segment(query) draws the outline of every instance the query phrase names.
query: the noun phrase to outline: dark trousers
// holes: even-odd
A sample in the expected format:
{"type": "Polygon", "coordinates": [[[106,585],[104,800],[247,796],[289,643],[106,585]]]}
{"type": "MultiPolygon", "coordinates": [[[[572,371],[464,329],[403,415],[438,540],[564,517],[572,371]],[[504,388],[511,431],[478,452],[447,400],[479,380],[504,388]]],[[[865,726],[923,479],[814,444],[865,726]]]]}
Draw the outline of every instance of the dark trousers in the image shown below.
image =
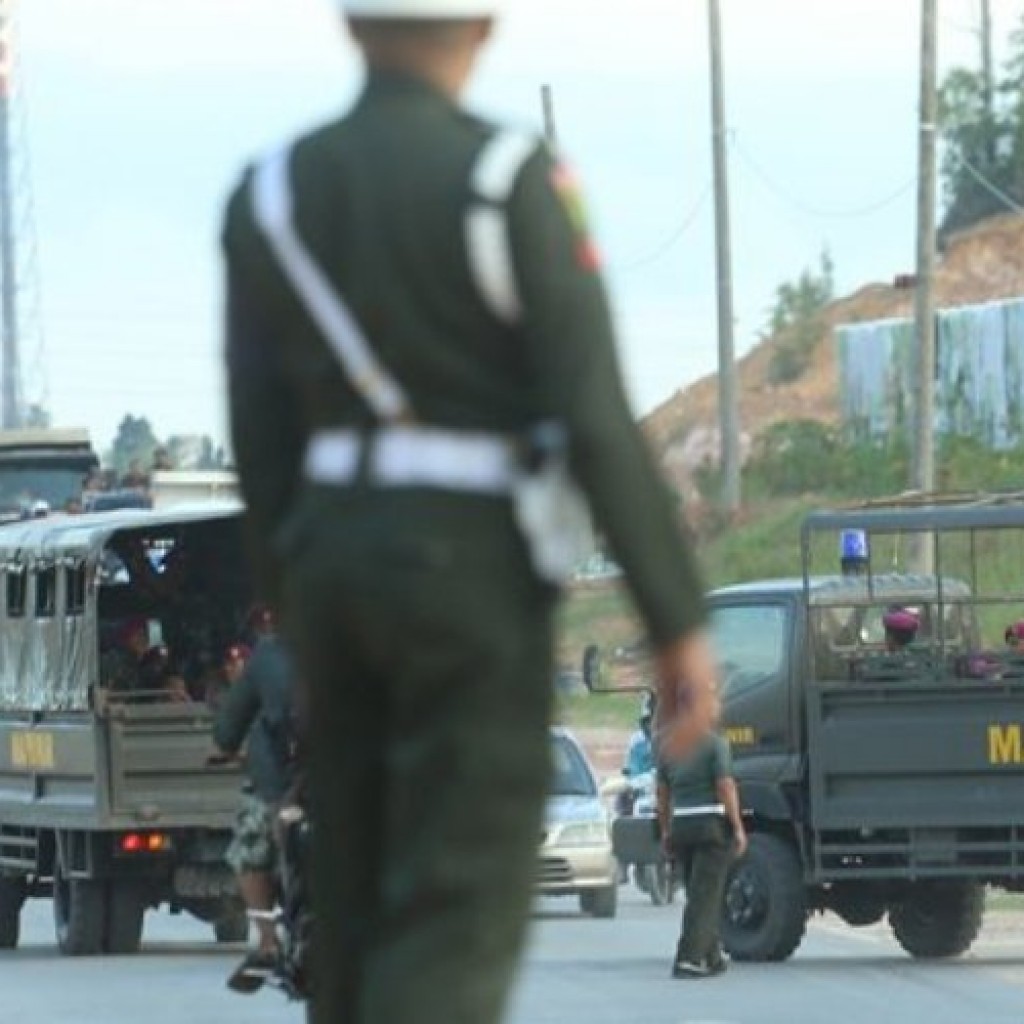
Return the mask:
{"type": "Polygon", "coordinates": [[[725,885],[732,856],[732,839],[728,823],[719,815],[702,815],[690,817],[674,817],[672,825],[672,847],[674,855],[682,870],[686,898],[683,914],[681,931],[675,959],[698,963],[713,962],[721,958],[720,927],[725,885]]]}
{"type": "Polygon", "coordinates": [[[314,991],[311,1020],[316,1024],[489,1024],[499,1021],[525,938],[550,762],[551,598],[528,568],[521,539],[503,502],[480,499],[315,492],[308,496],[282,550],[288,561],[285,601],[287,626],[309,694],[311,807],[313,815],[314,991]]]}

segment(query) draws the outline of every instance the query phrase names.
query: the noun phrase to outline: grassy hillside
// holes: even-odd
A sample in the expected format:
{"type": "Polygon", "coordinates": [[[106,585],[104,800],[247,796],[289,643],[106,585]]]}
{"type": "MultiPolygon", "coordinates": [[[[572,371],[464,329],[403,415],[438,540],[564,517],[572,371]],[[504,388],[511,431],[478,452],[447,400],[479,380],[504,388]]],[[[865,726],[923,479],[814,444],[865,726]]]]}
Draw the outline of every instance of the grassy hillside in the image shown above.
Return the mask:
{"type": "MultiPolygon", "coordinates": [[[[764,505],[746,512],[743,522],[700,546],[700,558],[710,587],[757,579],[799,574],[799,527],[806,510],[826,503],[806,497],[764,505]]],[[[583,649],[590,644],[597,644],[605,649],[630,644],[640,636],[640,628],[629,596],[621,585],[614,583],[591,584],[574,589],[561,611],[559,661],[564,668],[575,669],[580,665],[583,649]]]]}

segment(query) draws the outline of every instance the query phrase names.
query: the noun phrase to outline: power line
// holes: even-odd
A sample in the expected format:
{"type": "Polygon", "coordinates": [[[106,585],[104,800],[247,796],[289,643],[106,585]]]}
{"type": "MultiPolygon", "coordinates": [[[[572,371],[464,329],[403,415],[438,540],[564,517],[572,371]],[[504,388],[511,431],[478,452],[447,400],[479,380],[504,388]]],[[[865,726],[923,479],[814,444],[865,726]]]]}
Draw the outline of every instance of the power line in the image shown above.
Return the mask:
{"type": "Polygon", "coordinates": [[[755,160],[739,141],[734,131],[731,136],[732,147],[741,160],[776,196],[798,209],[812,216],[822,218],[853,219],[873,214],[893,204],[911,190],[916,182],[916,175],[912,176],[893,192],[878,200],[862,206],[843,209],[829,209],[818,207],[801,200],[783,186],[755,160]]]}
{"type": "Polygon", "coordinates": [[[685,235],[693,225],[706,204],[712,193],[712,184],[708,182],[694,206],[679,225],[665,241],[660,244],[646,255],[635,260],[628,264],[612,270],[621,273],[629,273],[646,267],[661,260],[685,235]]]}
{"type": "Polygon", "coordinates": [[[956,154],[956,158],[974,179],[993,196],[998,199],[1009,209],[1020,214],[1024,214],[1024,207],[1004,192],[989,179],[961,154],[956,154]]]}

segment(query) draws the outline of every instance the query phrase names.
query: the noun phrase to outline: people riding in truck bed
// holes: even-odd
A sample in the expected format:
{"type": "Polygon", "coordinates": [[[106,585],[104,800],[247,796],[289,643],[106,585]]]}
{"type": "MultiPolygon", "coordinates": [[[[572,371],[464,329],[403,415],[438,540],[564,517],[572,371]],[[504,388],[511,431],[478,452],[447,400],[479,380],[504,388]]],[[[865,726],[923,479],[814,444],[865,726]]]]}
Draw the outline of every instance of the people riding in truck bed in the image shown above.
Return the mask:
{"type": "Polygon", "coordinates": [[[133,616],[124,620],[116,629],[114,646],[102,656],[100,671],[100,682],[102,687],[113,693],[125,693],[139,690],[141,686],[141,663],[150,647],[147,618],[140,616],[133,616]]]}
{"type": "Polygon", "coordinates": [[[251,647],[243,643],[235,643],[226,648],[215,671],[207,680],[204,689],[204,699],[212,711],[217,712],[223,704],[232,688],[241,678],[252,653],[251,647]]]}
{"type": "Polygon", "coordinates": [[[887,652],[896,653],[904,650],[910,646],[914,641],[920,628],[920,618],[918,614],[906,608],[891,608],[883,616],[883,625],[885,632],[885,644],[887,652]]]}

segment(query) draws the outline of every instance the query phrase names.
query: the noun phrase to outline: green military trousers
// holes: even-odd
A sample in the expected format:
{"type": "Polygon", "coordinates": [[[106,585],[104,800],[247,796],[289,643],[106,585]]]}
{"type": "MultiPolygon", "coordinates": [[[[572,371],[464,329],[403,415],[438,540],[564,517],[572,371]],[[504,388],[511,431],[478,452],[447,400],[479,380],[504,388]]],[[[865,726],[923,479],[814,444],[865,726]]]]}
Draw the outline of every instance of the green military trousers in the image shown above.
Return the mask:
{"type": "Polygon", "coordinates": [[[671,843],[674,856],[682,867],[685,895],[681,932],[676,951],[676,960],[708,965],[721,960],[720,930],[725,886],[732,858],[731,832],[723,816],[712,814],[673,818],[671,843]]]}
{"type": "Polygon", "coordinates": [[[551,708],[551,592],[534,578],[508,504],[504,499],[411,492],[309,488],[278,540],[285,571],[285,622],[308,694],[310,730],[310,789],[313,818],[314,996],[310,1019],[316,1024],[487,1024],[500,1019],[524,940],[550,763],[548,725],[551,708]]]}

